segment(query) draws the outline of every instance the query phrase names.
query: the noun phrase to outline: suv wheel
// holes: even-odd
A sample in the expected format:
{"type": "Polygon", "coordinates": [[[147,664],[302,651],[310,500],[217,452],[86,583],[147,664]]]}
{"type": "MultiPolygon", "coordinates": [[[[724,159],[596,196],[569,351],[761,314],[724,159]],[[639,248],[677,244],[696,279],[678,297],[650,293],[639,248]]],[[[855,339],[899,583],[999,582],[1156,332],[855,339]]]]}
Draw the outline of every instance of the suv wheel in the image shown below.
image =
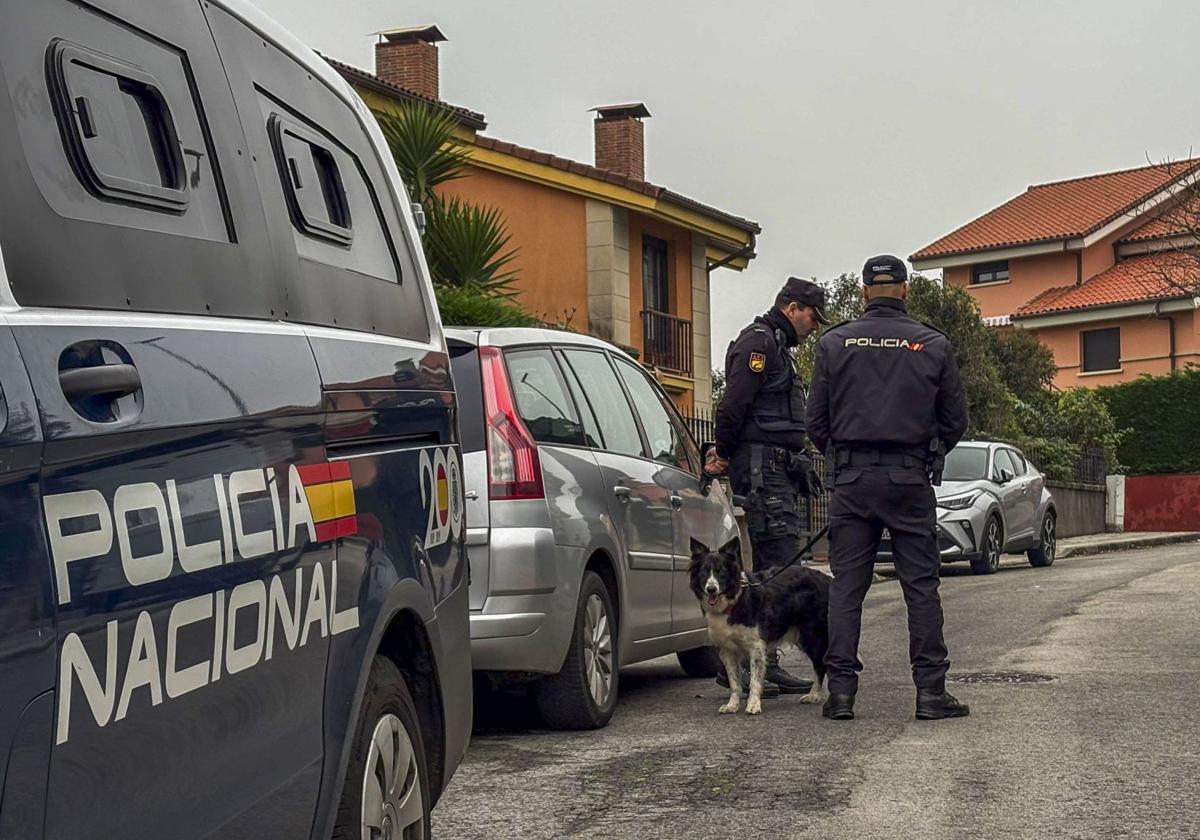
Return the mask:
{"type": "Polygon", "coordinates": [[[710,645],[676,653],[680,665],[687,676],[696,679],[702,678],[709,679],[716,677],[721,670],[721,663],[716,649],[710,645]]]}
{"type": "Polygon", "coordinates": [[[428,838],[430,834],[430,801],[428,767],[419,721],[411,695],[399,670],[391,660],[377,656],[372,663],[362,710],[354,734],[353,746],[332,840],[428,838]]]}
{"type": "Polygon", "coordinates": [[[609,722],[615,708],[618,690],[616,615],[609,593],[601,578],[595,572],[587,571],[583,575],[573,634],[564,664],[559,673],[545,677],[536,685],[536,703],[546,723],[552,729],[572,730],[601,728],[609,722]]]}
{"type": "Polygon", "coordinates": [[[1027,554],[1030,565],[1036,567],[1047,567],[1052,565],[1055,559],[1057,543],[1056,530],[1056,517],[1052,511],[1048,511],[1044,517],[1040,534],[1040,545],[1036,548],[1029,550],[1027,554]]]}
{"type": "Polygon", "coordinates": [[[998,571],[1001,555],[1003,551],[1003,538],[1002,527],[997,516],[993,515],[988,517],[987,521],[984,527],[980,553],[977,557],[971,559],[971,569],[974,574],[992,574],[998,571]]]}

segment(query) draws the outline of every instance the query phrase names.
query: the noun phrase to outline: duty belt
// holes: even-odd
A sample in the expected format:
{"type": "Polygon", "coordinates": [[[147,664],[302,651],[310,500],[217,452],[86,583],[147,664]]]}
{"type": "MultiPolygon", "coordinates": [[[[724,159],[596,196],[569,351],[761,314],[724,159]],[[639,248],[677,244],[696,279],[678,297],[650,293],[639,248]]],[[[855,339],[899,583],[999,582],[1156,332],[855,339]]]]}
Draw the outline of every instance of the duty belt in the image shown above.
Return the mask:
{"type": "Polygon", "coordinates": [[[836,464],[837,468],[848,467],[858,467],[887,466],[909,468],[926,467],[926,459],[908,453],[891,451],[869,450],[853,450],[841,449],[836,452],[836,464]]]}

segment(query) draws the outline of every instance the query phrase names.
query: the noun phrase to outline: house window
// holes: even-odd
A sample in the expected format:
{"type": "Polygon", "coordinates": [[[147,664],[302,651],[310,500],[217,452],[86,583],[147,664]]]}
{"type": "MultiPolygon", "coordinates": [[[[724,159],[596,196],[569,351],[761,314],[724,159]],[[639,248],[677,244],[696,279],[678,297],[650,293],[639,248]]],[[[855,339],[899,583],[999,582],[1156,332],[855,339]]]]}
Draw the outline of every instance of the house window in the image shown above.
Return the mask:
{"type": "Polygon", "coordinates": [[[1082,355],[1081,372],[1086,373],[1092,372],[1113,371],[1120,369],[1120,327],[1081,332],[1082,346],[1082,355]]]}
{"type": "Polygon", "coordinates": [[[643,236],[643,281],[644,309],[668,314],[671,310],[669,292],[668,249],[667,242],[652,236],[643,236]]]}
{"type": "Polygon", "coordinates": [[[974,285],[1009,281],[1009,269],[1008,260],[978,264],[973,266],[971,284],[974,285]]]}

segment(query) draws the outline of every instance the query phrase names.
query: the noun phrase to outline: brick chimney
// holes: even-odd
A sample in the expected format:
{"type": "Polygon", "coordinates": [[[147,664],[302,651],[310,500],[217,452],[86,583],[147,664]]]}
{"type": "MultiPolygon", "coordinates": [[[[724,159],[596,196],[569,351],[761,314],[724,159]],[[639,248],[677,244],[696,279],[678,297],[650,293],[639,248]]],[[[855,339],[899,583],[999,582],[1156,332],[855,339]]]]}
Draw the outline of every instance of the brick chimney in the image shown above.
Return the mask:
{"type": "Polygon", "coordinates": [[[651,116],[645,105],[641,103],[620,105],[599,107],[592,109],[597,114],[594,124],[595,152],[595,165],[599,168],[644,181],[644,125],[642,120],[651,116]]]}
{"type": "Polygon", "coordinates": [[[436,26],[424,26],[389,30],[378,33],[380,37],[375,50],[375,75],[382,80],[427,98],[436,100],[440,99],[438,42],[447,40],[436,26]]]}

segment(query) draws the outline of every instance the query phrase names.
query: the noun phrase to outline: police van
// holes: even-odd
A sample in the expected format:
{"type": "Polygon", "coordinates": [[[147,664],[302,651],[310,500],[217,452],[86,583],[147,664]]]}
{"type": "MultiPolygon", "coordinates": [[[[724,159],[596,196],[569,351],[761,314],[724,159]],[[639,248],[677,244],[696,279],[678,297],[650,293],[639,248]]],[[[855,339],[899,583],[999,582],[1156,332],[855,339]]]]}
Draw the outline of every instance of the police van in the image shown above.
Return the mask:
{"type": "Polygon", "coordinates": [[[0,0],[0,838],[322,838],[427,836],[430,811],[466,749],[472,716],[463,497],[454,394],[445,344],[409,203],[381,134],[364,104],[316,55],[242,0],[0,0]]]}

